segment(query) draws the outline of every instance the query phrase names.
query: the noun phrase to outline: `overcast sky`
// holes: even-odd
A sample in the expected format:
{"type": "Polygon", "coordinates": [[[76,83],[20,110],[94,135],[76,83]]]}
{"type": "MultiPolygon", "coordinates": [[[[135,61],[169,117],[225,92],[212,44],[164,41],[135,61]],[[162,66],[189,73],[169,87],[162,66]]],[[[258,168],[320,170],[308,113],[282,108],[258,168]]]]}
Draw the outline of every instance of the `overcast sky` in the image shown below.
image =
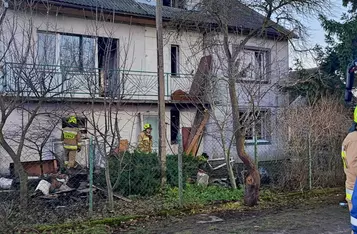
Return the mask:
{"type": "MultiPolygon", "coordinates": [[[[309,31],[308,29],[309,37],[307,40],[307,46],[312,47],[317,44],[324,46],[326,46],[324,39],[324,32],[318,19],[316,18],[309,18],[307,19],[302,19],[305,25],[309,26],[309,31]]],[[[290,49],[291,53],[289,58],[290,66],[292,66],[294,58],[298,58],[301,59],[305,67],[312,67],[317,66],[313,58],[310,54],[305,54],[303,55],[294,53],[292,49],[290,49]]],[[[333,3],[331,10],[328,14],[331,19],[339,20],[343,13],[348,10],[342,6],[342,0],[331,0],[333,3]]],[[[156,0],[136,0],[136,1],[150,4],[155,6],[156,0]]]]}

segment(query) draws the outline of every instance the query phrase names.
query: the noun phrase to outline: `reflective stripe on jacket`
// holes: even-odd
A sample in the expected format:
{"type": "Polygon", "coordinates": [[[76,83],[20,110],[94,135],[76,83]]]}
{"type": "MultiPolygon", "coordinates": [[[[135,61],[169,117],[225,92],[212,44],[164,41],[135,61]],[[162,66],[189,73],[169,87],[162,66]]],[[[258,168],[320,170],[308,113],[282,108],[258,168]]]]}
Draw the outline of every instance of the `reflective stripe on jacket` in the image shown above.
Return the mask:
{"type": "Polygon", "coordinates": [[[62,137],[64,146],[65,149],[70,150],[77,150],[80,145],[80,138],[81,138],[79,129],[77,128],[68,128],[68,127],[63,129],[62,137]]]}
{"type": "Polygon", "coordinates": [[[356,233],[357,233],[357,186],[354,186],[354,188],[352,192],[352,198],[351,200],[352,204],[352,208],[350,212],[350,220],[353,232],[356,233]]]}

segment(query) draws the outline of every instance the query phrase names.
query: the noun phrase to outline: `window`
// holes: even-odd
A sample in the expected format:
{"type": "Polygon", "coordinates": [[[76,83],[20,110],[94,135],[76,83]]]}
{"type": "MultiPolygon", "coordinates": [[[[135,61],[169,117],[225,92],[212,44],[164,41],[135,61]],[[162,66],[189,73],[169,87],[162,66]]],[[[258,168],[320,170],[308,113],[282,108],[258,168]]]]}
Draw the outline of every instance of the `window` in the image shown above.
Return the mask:
{"type": "Polygon", "coordinates": [[[170,116],[171,122],[170,127],[172,128],[170,129],[171,135],[171,144],[177,144],[177,138],[180,126],[180,112],[176,109],[172,109],[170,112],[170,116]]]}
{"type": "Polygon", "coordinates": [[[257,111],[254,116],[252,112],[246,113],[248,112],[240,112],[240,122],[246,129],[246,135],[245,137],[246,141],[253,141],[256,139],[259,141],[270,141],[270,122],[269,111],[265,110],[267,111],[257,111]]]}
{"type": "Polygon", "coordinates": [[[78,35],[60,34],[45,32],[38,32],[38,63],[45,65],[53,65],[57,64],[56,59],[56,52],[57,38],[59,38],[60,60],[60,65],[67,67],[76,68],[73,70],[84,70],[84,68],[95,68],[95,47],[96,45],[95,38],[78,35]]]}
{"type": "Polygon", "coordinates": [[[173,7],[180,8],[184,8],[185,2],[185,0],[163,0],[163,6],[173,7]]]}
{"type": "Polygon", "coordinates": [[[177,76],[179,73],[179,68],[178,70],[179,64],[179,46],[175,45],[171,45],[171,73],[173,76],[177,76]]]}
{"type": "Polygon", "coordinates": [[[270,63],[269,59],[270,53],[268,50],[254,49],[247,48],[242,52],[240,58],[242,62],[240,65],[239,70],[240,73],[239,80],[244,80],[263,81],[267,81],[269,77],[268,75],[270,69],[269,68],[270,63]]]}
{"type": "Polygon", "coordinates": [[[81,36],[71,35],[61,35],[60,53],[60,57],[61,65],[67,67],[73,68],[75,70],[82,70],[85,68],[94,68],[95,64],[95,39],[93,38],[81,36]]]}
{"type": "Polygon", "coordinates": [[[38,55],[38,63],[42,65],[55,65],[56,63],[56,34],[52,33],[43,32],[39,32],[38,35],[38,49],[37,47],[38,55]]]}
{"type": "MultiPolygon", "coordinates": [[[[88,122],[87,118],[83,117],[77,117],[78,128],[80,129],[81,133],[86,134],[87,132],[87,120],[88,122]]],[[[62,128],[64,128],[68,126],[68,117],[64,117],[63,119],[62,117],[62,128]]]]}

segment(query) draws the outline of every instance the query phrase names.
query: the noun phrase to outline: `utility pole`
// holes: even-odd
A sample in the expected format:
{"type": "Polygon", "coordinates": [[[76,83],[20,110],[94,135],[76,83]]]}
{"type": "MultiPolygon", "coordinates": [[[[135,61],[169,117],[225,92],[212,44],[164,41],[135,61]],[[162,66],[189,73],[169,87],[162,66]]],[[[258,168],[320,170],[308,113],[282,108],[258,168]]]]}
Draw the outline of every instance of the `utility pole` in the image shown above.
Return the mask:
{"type": "Polygon", "coordinates": [[[163,0],[156,0],[156,25],[157,47],[157,64],[158,86],[158,100],[159,122],[159,153],[161,164],[161,185],[163,189],[166,184],[166,140],[165,142],[166,136],[165,113],[165,83],[164,76],[163,53],[163,37],[162,14],[162,10],[163,0]]]}

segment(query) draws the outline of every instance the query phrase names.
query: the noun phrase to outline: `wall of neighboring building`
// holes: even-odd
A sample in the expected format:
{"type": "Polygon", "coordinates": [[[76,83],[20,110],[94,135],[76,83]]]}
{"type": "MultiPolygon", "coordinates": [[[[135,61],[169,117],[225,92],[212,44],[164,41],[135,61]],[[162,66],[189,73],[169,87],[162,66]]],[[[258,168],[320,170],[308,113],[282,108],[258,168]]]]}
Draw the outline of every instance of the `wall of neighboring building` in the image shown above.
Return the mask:
{"type": "MultiPolygon", "coordinates": [[[[61,133],[62,123],[58,117],[65,117],[71,114],[75,114],[80,117],[84,117],[88,118],[87,126],[89,134],[83,141],[83,149],[78,156],[78,162],[84,165],[88,165],[89,143],[89,138],[94,132],[93,123],[101,133],[105,132],[104,128],[106,121],[105,113],[108,117],[108,111],[104,111],[103,104],[96,104],[92,110],[91,105],[79,104],[74,104],[69,106],[63,105],[50,104],[43,106],[42,111],[58,115],[56,117],[42,116],[36,118],[27,135],[28,140],[25,143],[25,147],[21,155],[21,161],[36,161],[40,160],[39,152],[34,147],[41,144],[49,133],[48,143],[45,146],[43,152],[43,159],[53,159],[53,153],[60,155],[64,153],[61,143],[61,133]]],[[[134,150],[137,145],[138,136],[142,130],[143,124],[148,121],[158,121],[157,105],[148,105],[128,104],[120,107],[117,117],[121,136],[121,139],[129,140],[130,150],[134,150]]],[[[19,135],[22,131],[24,124],[26,124],[29,116],[25,111],[17,110],[11,114],[5,127],[6,138],[14,150],[17,151],[19,135]]],[[[170,113],[171,109],[176,109],[177,107],[166,106],[166,118],[165,120],[167,129],[166,134],[167,154],[174,154],[178,153],[178,146],[175,142],[171,142],[171,121],[170,113]]],[[[195,116],[195,109],[186,108],[184,109],[179,109],[180,113],[180,130],[183,127],[191,127],[195,116]]],[[[10,157],[1,146],[0,149],[0,174],[9,173],[9,165],[12,161],[10,157]]],[[[154,123],[152,135],[154,139],[154,151],[157,151],[158,141],[158,130],[154,123]]],[[[112,111],[112,118],[115,118],[116,111],[112,111]]],[[[29,105],[28,108],[33,107],[29,105]]]]}

